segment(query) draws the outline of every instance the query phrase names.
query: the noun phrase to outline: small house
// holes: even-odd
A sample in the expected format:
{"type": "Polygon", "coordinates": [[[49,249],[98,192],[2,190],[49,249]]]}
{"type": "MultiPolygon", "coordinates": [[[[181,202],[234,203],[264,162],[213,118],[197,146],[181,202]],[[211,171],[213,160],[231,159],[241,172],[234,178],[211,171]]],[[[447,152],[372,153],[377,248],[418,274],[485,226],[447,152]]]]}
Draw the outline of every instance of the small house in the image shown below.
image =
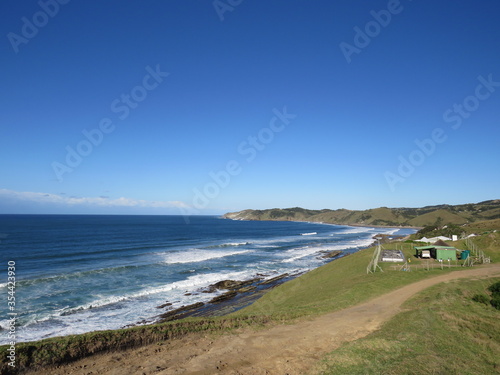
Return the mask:
{"type": "Polygon", "coordinates": [[[415,246],[416,253],[416,257],[421,258],[431,258],[444,261],[451,260],[457,260],[457,249],[453,247],[449,246],[443,246],[432,245],[428,246],[415,246]]]}

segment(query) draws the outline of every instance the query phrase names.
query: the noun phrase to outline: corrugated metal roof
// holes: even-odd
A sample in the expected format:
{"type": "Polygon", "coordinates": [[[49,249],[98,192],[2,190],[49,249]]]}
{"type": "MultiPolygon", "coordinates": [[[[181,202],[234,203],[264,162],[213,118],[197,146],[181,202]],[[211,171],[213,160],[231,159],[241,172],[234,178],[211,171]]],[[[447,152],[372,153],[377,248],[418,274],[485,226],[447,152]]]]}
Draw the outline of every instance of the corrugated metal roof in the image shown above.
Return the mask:
{"type": "Polygon", "coordinates": [[[455,247],[447,246],[438,246],[431,245],[427,246],[416,246],[415,249],[418,250],[422,250],[439,249],[443,249],[456,250],[456,248],[455,247]]]}

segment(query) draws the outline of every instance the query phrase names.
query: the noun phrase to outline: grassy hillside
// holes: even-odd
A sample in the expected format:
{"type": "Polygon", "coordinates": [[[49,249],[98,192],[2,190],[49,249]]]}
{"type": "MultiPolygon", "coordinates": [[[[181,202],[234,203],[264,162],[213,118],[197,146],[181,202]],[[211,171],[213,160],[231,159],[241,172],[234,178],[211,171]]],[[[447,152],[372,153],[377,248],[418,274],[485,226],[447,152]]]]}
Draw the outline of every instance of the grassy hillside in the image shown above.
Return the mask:
{"type": "MultiPolygon", "coordinates": [[[[486,253],[486,255],[490,257],[492,262],[496,263],[500,261],[500,253],[496,250],[500,248],[500,232],[490,232],[483,235],[472,238],[474,244],[480,249],[486,253]]],[[[455,242],[448,241],[453,246],[463,249],[467,249],[467,246],[464,240],[460,240],[455,242]]]]}
{"type": "Polygon", "coordinates": [[[498,322],[500,311],[487,304],[475,302],[472,298],[475,294],[488,294],[487,287],[499,279],[477,280],[462,280],[437,285],[424,291],[405,303],[403,307],[406,311],[397,315],[377,331],[360,340],[347,344],[331,353],[323,360],[314,373],[319,374],[416,374],[500,374],[500,326],[498,322]]]}
{"type": "MultiPolygon", "coordinates": [[[[422,261],[414,257],[414,246],[419,243],[410,243],[394,242],[383,245],[387,249],[401,249],[410,263],[413,272],[402,272],[394,270],[395,266],[391,263],[378,263],[385,272],[379,272],[367,274],[366,269],[373,255],[374,247],[366,249],[334,261],[307,273],[270,291],[250,306],[233,314],[233,316],[258,315],[272,314],[287,317],[294,317],[319,314],[338,310],[352,306],[400,287],[444,272],[453,272],[462,270],[461,261],[456,262],[457,267],[424,270],[422,261]]],[[[490,257],[493,262],[500,262],[500,232],[487,232],[474,238],[474,243],[490,257]]],[[[464,249],[463,241],[456,241],[457,248],[464,249]]]]}
{"type": "MultiPolygon", "coordinates": [[[[386,271],[367,274],[366,269],[372,257],[374,248],[369,248],[337,260],[307,273],[296,279],[290,281],[269,292],[250,306],[242,310],[236,312],[231,316],[266,315],[275,315],[281,318],[296,318],[302,316],[309,316],[339,310],[357,304],[395,289],[395,288],[439,274],[461,270],[462,268],[436,269],[428,271],[408,272],[400,272],[391,270],[392,263],[378,263],[386,271]]],[[[414,252],[412,245],[406,244],[404,250],[406,256],[412,259],[414,252]]],[[[415,259],[414,264],[418,264],[415,259]]]]}
{"type": "Polygon", "coordinates": [[[485,234],[495,230],[500,231],[500,219],[496,219],[494,220],[482,221],[480,222],[468,224],[462,228],[466,234],[476,233],[474,234],[485,234]]]}
{"type": "Polygon", "coordinates": [[[420,215],[408,221],[413,226],[421,227],[437,223],[450,224],[464,224],[468,222],[468,219],[458,214],[446,209],[439,209],[434,211],[420,215]]]}
{"type": "MultiPolygon", "coordinates": [[[[500,252],[497,251],[500,249],[500,219],[496,219],[494,220],[486,220],[468,224],[464,224],[459,226],[455,225],[435,226],[429,226],[422,229],[410,237],[412,239],[418,239],[424,237],[430,238],[437,236],[446,236],[451,238],[451,234],[455,234],[461,236],[467,236],[474,233],[476,236],[472,238],[475,245],[489,256],[493,262],[500,262],[500,252]]],[[[446,241],[451,245],[461,249],[468,249],[466,240],[462,240],[456,241],[446,241]]]]}
{"type": "Polygon", "coordinates": [[[286,220],[323,222],[335,224],[354,225],[404,226],[421,227],[430,225],[461,224],[500,218],[500,200],[491,200],[474,204],[429,206],[420,208],[391,208],[383,207],[361,211],[344,209],[334,210],[308,210],[300,207],[281,209],[277,208],[264,210],[246,210],[238,212],[229,213],[223,216],[230,219],[247,220],[286,220]]]}

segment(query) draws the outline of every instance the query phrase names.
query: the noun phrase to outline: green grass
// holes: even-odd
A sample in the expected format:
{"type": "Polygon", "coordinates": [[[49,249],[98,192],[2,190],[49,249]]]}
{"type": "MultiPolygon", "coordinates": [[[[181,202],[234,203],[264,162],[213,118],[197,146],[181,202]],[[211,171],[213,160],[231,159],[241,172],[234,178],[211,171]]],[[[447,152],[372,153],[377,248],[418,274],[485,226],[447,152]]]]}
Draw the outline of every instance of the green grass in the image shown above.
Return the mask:
{"type": "Polygon", "coordinates": [[[421,226],[430,225],[441,222],[451,224],[462,224],[467,223],[467,219],[456,214],[446,209],[439,209],[419,216],[408,221],[412,226],[421,226]]]}
{"type": "MultiPolygon", "coordinates": [[[[374,248],[370,248],[339,259],[305,274],[298,278],[284,284],[266,294],[253,304],[242,310],[235,312],[231,316],[254,315],[264,315],[277,317],[294,318],[315,315],[342,309],[362,302],[413,282],[446,272],[462,271],[463,267],[438,269],[427,271],[415,266],[420,262],[414,259],[412,264],[416,271],[406,272],[391,270],[393,264],[383,263],[378,264],[386,271],[367,274],[366,268],[371,259],[374,248]]],[[[406,256],[412,258],[414,252],[411,245],[406,244],[404,252],[406,256]]]]}
{"type": "Polygon", "coordinates": [[[416,374],[500,374],[500,312],[489,305],[472,301],[475,294],[485,294],[488,286],[499,278],[487,280],[462,280],[437,285],[422,292],[407,302],[403,307],[409,310],[397,315],[380,329],[364,338],[345,345],[326,356],[313,374],[416,374]]]}
{"type": "MultiPolygon", "coordinates": [[[[488,231],[483,234],[472,238],[472,242],[490,258],[492,263],[496,263],[500,262],[500,231],[492,232],[494,231],[488,231]]],[[[462,249],[467,249],[466,241],[464,240],[454,241],[448,241],[449,244],[457,248],[462,249]]]]}
{"type": "Polygon", "coordinates": [[[486,232],[490,232],[496,230],[500,230],[500,219],[497,219],[493,220],[489,220],[483,221],[467,224],[468,225],[462,227],[462,229],[466,235],[473,233],[478,234],[482,234],[486,232]]]}

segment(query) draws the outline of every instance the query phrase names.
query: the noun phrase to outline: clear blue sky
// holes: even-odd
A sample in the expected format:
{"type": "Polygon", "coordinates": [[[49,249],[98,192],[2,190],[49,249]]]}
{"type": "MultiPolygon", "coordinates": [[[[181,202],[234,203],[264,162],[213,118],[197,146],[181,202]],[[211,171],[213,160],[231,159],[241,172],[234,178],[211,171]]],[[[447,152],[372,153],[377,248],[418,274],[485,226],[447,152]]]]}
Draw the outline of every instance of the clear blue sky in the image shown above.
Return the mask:
{"type": "Polygon", "coordinates": [[[498,1],[326,1],[286,0],[154,1],[8,0],[1,2],[0,84],[0,213],[60,213],[215,214],[248,208],[290,207],[359,209],[476,202],[500,197],[500,30],[498,1]]]}

